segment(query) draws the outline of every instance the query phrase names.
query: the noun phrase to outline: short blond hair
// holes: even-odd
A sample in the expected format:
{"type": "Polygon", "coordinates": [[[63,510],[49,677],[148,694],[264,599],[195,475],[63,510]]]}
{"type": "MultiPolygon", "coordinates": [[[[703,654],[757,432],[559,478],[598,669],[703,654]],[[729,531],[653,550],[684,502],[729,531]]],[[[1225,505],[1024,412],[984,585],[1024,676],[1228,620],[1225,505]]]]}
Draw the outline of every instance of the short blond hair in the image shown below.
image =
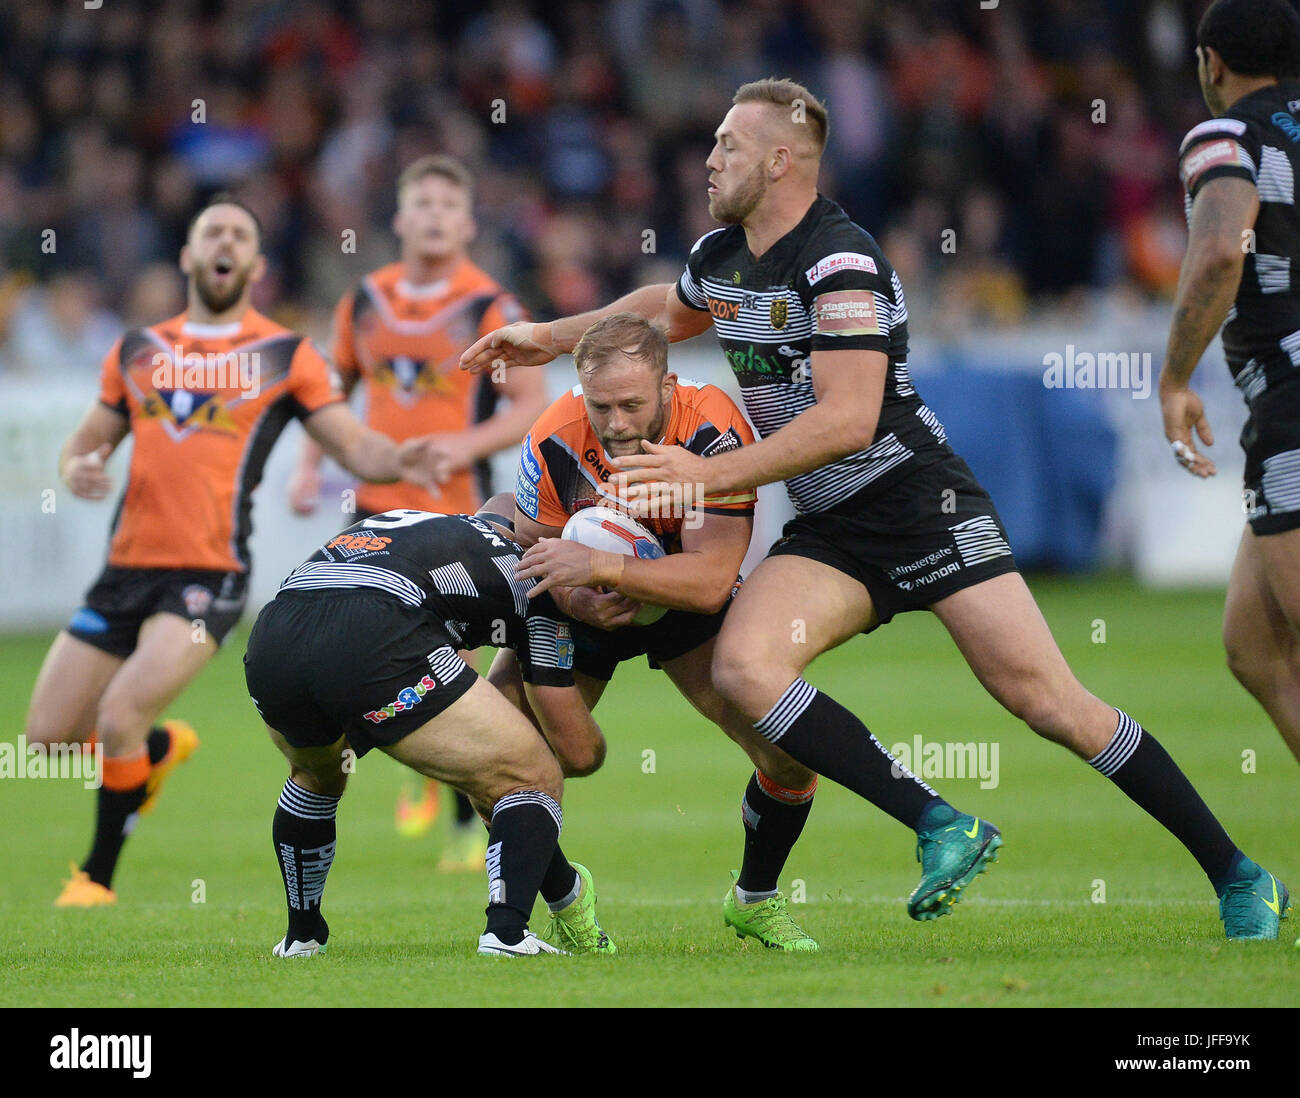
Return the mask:
{"type": "Polygon", "coordinates": [[[400,202],[402,193],[407,186],[430,176],[438,176],[462,187],[472,202],[473,196],[473,176],[462,162],[451,156],[444,154],[429,154],[416,159],[404,168],[397,178],[396,187],[397,196],[400,202]]]}
{"type": "Polygon", "coordinates": [[[573,356],[579,372],[589,374],[608,362],[613,355],[619,353],[647,363],[661,376],[667,371],[668,341],[664,330],[636,314],[625,312],[605,317],[590,326],[573,349],[573,356]]]}
{"type": "Polygon", "coordinates": [[[819,157],[825,148],[829,132],[829,118],[827,108],[815,95],[804,86],[788,78],[769,77],[744,84],[735,93],[732,103],[759,102],[789,109],[792,122],[802,121],[807,123],[816,153],[819,157]]]}

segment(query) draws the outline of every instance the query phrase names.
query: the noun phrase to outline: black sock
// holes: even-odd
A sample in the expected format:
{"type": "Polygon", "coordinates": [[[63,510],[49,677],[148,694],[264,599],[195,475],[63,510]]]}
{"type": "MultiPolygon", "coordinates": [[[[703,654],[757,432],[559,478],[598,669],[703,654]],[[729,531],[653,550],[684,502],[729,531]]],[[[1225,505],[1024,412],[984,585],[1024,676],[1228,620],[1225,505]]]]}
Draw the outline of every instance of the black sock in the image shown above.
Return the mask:
{"type": "Polygon", "coordinates": [[[773,892],[777,890],[779,877],[808,817],[816,787],[816,778],[808,789],[796,791],[783,788],[756,770],[749,782],[742,800],[742,815],[745,831],[744,855],[737,885],[743,890],[750,892],[773,892]]]}
{"type": "Polygon", "coordinates": [[[1116,732],[1107,747],[1088,762],[1101,773],[1111,779],[1121,790],[1183,843],[1207,875],[1217,892],[1226,884],[1237,848],[1191,784],[1159,742],[1123,711],[1117,709],[1118,721],[1116,732]]]}
{"type": "Polygon", "coordinates": [[[769,712],[753,727],[770,742],[777,744],[796,761],[858,794],[909,828],[918,829],[924,812],[935,803],[948,807],[937,793],[892,757],[856,716],[799,677],[791,685],[769,712]]]}
{"type": "Polygon", "coordinates": [[[281,792],[273,822],[273,840],[285,887],[288,912],[286,943],[315,940],[324,945],[328,936],[328,927],[321,913],[321,905],[326,879],[336,850],[336,814],[340,797],[314,793],[304,790],[289,779],[281,792]]]}
{"type": "Polygon", "coordinates": [[[513,945],[522,941],[536,896],[554,855],[562,825],[562,812],[559,804],[545,793],[535,790],[524,790],[504,796],[494,807],[486,860],[489,889],[486,932],[495,934],[504,944],[513,945]]]}
{"type": "Polygon", "coordinates": [[[455,809],[455,824],[461,827],[468,827],[472,825],[477,815],[468,796],[458,789],[454,791],[455,809]]]}
{"type": "Polygon", "coordinates": [[[577,873],[557,844],[555,850],[539,888],[540,894],[552,911],[558,910],[576,898],[580,883],[577,873]]]}
{"type": "Polygon", "coordinates": [[[111,790],[102,784],[98,790],[95,834],[91,851],[82,867],[92,881],[111,889],[112,878],[125,840],[134,825],[135,815],[146,798],[146,785],[143,781],[139,786],[125,790],[111,790]]]}
{"type": "Polygon", "coordinates": [[[150,765],[155,766],[164,758],[170,746],[171,740],[170,734],[163,728],[155,726],[150,729],[146,742],[146,746],[150,765]]]}

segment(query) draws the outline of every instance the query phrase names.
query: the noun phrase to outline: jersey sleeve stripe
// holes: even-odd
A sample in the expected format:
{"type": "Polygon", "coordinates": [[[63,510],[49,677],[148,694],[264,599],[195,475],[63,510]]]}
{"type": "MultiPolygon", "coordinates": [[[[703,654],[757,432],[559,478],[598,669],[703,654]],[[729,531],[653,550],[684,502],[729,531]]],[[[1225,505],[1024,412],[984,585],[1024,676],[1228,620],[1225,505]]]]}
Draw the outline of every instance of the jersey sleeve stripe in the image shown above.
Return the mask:
{"type": "Polygon", "coordinates": [[[1186,152],[1190,145],[1202,139],[1227,134],[1239,137],[1245,133],[1247,127],[1245,122],[1235,118],[1214,118],[1205,121],[1192,128],[1182,141],[1179,152],[1180,157],[1186,152]]]}

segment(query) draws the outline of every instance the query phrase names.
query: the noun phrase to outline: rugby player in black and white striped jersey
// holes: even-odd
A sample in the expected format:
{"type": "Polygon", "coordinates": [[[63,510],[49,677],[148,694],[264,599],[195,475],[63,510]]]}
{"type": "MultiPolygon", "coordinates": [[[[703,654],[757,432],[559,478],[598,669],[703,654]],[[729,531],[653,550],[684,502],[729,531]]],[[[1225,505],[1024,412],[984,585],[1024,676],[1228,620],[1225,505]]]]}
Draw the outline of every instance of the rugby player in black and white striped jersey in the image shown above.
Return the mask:
{"type": "MultiPolygon", "coordinates": [[[[1255,886],[1268,875],[1241,853],[1160,744],[1132,718],[1087,692],[1068,667],[1020,574],[994,506],[914,389],[907,372],[907,312],[900,281],[873,238],[816,189],[827,130],[827,112],[809,90],[791,81],[768,79],[741,86],[708,158],[710,213],[725,226],[697,241],[678,284],[645,287],[600,310],[546,324],[515,324],[479,339],[460,359],[467,369],[540,364],[571,348],[586,328],[608,312],[632,311],[664,324],[672,341],[693,337],[714,325],[760,438],[757,444],[705,459],[679,448],[644,444],[645,454],[617,459],[637,500],[681,499],[684,485],[712,494],[784,480],[798,514],[735,598],[717,643],[712,673],[719,690],[792,758],[855,791],[917,832],[923,876],[907,905],[913,919],[942,916],[996,853],[1001,834],[986,821],[961,813],[894,760],[856,716],[802,679],[804,669],[820,654],[909,610],[929,609],[940,619],[987,691],[1040,735],[1069,748],[1110,779],[1189,848],[1219,894],[1228,937],[1276,938],[1287,890],[1261,899],[1255,886]]],[[[758,899],[772,883],[740,880],[741,900],[758,899]]],[[[781,807],[762,804],[756,814],[778,815],[781,807]]]]}
{"type": "Polygon", "coordinates": [[[1159,384],[1165,431],[1178,461],[1194,476],[1214,476],[1215,464],[1197,449],[1193,430],[1207,446],[1214,440],[1201,402],[1188,384],[1205,350],[1220,328],[1227,365],[1251,412],[1240,439],[1246,458],[1243,506],[1248,517],[1231,574],[1225,607],[1223,633],[1230,669],[1268,713],[1296,758],[1300,759],[1300,433],[1300,219],[1295,183],[1300,167],[1300,17],[1286,0],[1221,0],[1206,11],[1198,30],[1198,71],[1204,97],[1214,117],[1195,126],[1183,140],[1179,158],[1189,225],[1188,253],[1182,269],[1166,357],[1159,384]]]}

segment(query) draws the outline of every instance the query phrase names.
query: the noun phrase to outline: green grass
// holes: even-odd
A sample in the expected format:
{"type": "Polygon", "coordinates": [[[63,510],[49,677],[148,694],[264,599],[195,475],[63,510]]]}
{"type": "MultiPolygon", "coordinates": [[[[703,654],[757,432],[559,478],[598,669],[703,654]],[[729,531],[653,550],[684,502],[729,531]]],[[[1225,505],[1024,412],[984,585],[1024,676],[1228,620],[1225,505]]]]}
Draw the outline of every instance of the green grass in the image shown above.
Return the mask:
{"type": "MultiPolygon", "coordinates": [[[[1294,1005],[1300,978],[1294,918],[1277,944],[1224,942],[1212,892],[1190,856],[1110,784],[1064,751],[1036,739],[984,694],[935,619],[912,614],[819,660],[808,678],[862,715],[886,746],[912,737],[998,743],[1001,783],[984,791],[977,780],[934,779],[951,801],[1000,825],[1007,841],[1001,859],[948,918],[922,925],[906,918],[903,901],[918,877],[911,834],[843,790],[826,783],[781,884],[802,880],[807,900],[791,909],[823,946],[818,956],[775,956],[723,929],[720,907],[728,870],[738,865],[742,835],[738,802],[749,772],[743,756],[640,661],[623,667],[597,713],[611,745],[603,771],[566,789],[564,848],[592,868],[600,891],[602,922],[621,947],[618,956],[508,963],[473,956],[486,892],[483,878],[434,874],[441,831],[418,842],[398,838],[390,819],[404,771],[376,752],[361,761],[340,813],[339,849],[324,903],[332,931],[328,957],[287,963],[268,956],[284,929],[283,895],[270,843],[270,820],[286,767],[265,737],[243,687],[241,633],[173,708],[199,728],[203,747],[170,781],[156,813],[142,821],[119,867],[117,908],[62,912],[50,906],[69,861],[85,855],[94,800],[73,781],[0,782],[0,829],[7,851],[0,873],[0,1006],[387,1005],[761,1005],[777,979],[785,1005],[1176,1006],[1294,1005]],[[655,751],[655,773],[642,772],[645,750],[655,751]],[[201,879],[206,903],[191,902],[201,879]],[[1106,903],[1091,902],[1101,880],[1106,903]]],[[[1130,711],[1161,739],[1246,850],[1295,886],[1300,883],[1295,827],[1298,770],[1273,727],[1223,667],[1218,635],[1221,595],[1203,592],[1145,593],[1124,580],[1036,581],[1032,585],[1067,657],[1092,691],[1130,711]],[[1256,752],[1256,773],[1243,773],[1242,752],[1256,752]],[[1091,642],[1098,618],[1105,620],[1106,643],[1091,642]]],[[[15,737],[49,636],[0,640],[0,703],[15,737]]]]}

